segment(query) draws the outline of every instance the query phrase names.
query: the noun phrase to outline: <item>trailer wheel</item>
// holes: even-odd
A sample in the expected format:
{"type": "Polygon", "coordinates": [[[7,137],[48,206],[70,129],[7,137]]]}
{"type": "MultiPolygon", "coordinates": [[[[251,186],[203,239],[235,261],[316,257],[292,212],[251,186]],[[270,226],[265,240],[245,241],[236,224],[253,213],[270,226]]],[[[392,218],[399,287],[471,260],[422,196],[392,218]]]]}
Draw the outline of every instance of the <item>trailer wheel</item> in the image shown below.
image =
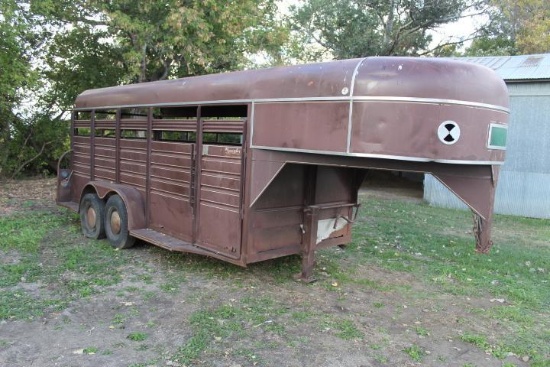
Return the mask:
{"type": "Polygon", "coordinates": [[[94,193],[88,193],[83,196],[79,207],[79,211],[82,231],[85,237],[93,239],[98,239],[105,238],[105,229],[104,224],[105,206],[103,201],[94,193]]]}
{"type": "Polygon", "coordinates": [[[116,248],[123,249],[133,247],[136,238],[129,236],[128,223],[128,216],[126,207],[121,197],[117,195],[112,195],[107,201],[105,208],[105,232],[108,239],[112,246],[116,248]]]}

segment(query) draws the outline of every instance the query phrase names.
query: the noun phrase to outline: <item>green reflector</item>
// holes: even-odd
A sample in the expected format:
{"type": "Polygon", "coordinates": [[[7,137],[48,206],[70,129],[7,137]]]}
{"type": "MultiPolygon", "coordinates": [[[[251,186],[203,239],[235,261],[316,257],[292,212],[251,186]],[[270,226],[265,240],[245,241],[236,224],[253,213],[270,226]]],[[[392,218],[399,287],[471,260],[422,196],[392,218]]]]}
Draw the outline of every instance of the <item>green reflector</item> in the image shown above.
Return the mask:
{"type": "Polygon", "coordinates": [[[493,125],[491,128],[489,143],[490,148],[491,147],[497,147],[504,148],[506,147],[507,133],[507,128],[493,125]]]}

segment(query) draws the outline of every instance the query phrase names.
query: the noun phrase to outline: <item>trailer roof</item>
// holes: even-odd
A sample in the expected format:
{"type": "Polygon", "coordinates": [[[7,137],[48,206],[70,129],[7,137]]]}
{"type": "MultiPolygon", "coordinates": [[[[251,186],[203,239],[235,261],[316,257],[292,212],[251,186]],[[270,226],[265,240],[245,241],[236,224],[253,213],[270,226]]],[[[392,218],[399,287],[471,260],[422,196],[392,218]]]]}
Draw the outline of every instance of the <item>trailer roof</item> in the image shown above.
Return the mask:
{"type": "Polygon", "coordinates": [[[239,103],[256,102],[346,100],[363,97],[374,98],[390,98],[413,99],[417,102],[421,99],[428,99],[428,103],[443,103],[447,101],[463,101],[503,108],[508,108],[508,101],[501,91],[503,82],[493,71],[486,67],[448,59],[388,57],[373,57],[361,59],[355,59],[254,70],[232,72],[105,88],[85,91],[77,97],[75,109],[107,108],[141,106],[168,106],[188,104],[239,103]]]}

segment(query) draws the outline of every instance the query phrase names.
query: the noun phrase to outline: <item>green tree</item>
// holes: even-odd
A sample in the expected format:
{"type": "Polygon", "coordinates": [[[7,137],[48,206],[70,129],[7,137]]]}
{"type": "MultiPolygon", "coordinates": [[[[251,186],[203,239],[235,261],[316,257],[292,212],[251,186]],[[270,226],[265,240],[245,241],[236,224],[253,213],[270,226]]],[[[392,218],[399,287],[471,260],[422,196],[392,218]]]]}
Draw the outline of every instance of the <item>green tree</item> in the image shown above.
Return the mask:
{"type": "Polygon", "coordinates": [[[25,150],[18,138],[19,129],[26,124],[22,115],[23,109],[21,105],[28,94],[36,90],[39,85],[38,73],[32,67],[34,51],[38,46],[39,40],[34,30],[32,20],[28,15],[20,2],[12,0],[3,0],[0,4],[0,178],[10,176],[11,172],[17,169],[17,156],[22,160],[28,159],[29,152],[25,150]]]}
{"type": "Polygon", "coordinates": [[[33,11],[59,27],[51,42],[45,59],[47,66],[46,75],[51,85],[48,99],[57,103],[59,111],[69,109],[78,94],[87,89],[114,85],[135,83],[234,70],[252,66],[249,56],[260,52],[273,63],[281,62],[280,50],[289,33],[275,18],[276,8],[275,0],[241,0],[228,2],[220,0],[185,0],[148,1],[118,0],[108,2],[96,0],[44,0],[33,4],[33,11]]]}
{"type": "Polygon", "coordinates": [[[501,10],[503,15],[511,26],[511,37],[520,53],[524,54],[535,53],[544,53],[550,51],[550,3],[546,0],[494,0],[494,5],[501,10]]]}
{"type": "Polygon", "coordinates": [[[274,0],[243,0],[227,2],[220,0],[188,0],[146,1],[120,0],[108,2],[100,1],[71,1],[61,8],[59,1],[45,0],[35,10],[58,21],[72,24],[70,28],[56,34],[49,64],[53,69],[62,70],[68,66],[56,65],[62,54],[63,63],[81,67],[83,71],[94,74],[99,57],[105,56],[104,63],[109,66],[109,72],[114,71],[113,67],[118,68],[119,82],[132,83],[240,69],[250,64],[247,55],[263,52],[277,60],[280,47],[286,40],[287,32],[275,20],[276,5],[274,0]],[[83,48],[94,48],[102,52],[94,52],[83,48]],[[67,45],[77,46],[75,50],[67,45]]]}
{"type": "Polygon", "coordinates": [[[289,34],[276,18],[276,0],[168,0],[162,1],[104,0],[1,0],[0,5],[0,104],[0,176],[9,177],[22,172],[39,172],[46,166],[54,167],[56,158],[66,146],[68,134],[68,113],[77,95],[86,89],[233,70],[253,66],[252,56],[259,54],[270,63],[282,63],[280,51],[289,34]],[[33,96],[24,103],[22,96],[33,96]]]}
{"type": "Polygon", "coordinates": [[[432,39],[428,31],[448,22],[456,21],[467,8],[475,6],[477,3],[462,0],[306,0],[303,5],[290,8],[293,14],[291,22],[294,30],[302,39],[306,43],[319,45],[330,52],[335,59],[358,57],[372,55],[418,55],[426,52],[432,39]]]}
{"type": "Polygon", "coordinates": [[[498,55],[508,55],[550,52],[550,2],[543,0],[488,0],[490,21],[481,30],[481,36],[473,41],[470,47],[466,50],[465,54],[473,56],[498,55]]]}

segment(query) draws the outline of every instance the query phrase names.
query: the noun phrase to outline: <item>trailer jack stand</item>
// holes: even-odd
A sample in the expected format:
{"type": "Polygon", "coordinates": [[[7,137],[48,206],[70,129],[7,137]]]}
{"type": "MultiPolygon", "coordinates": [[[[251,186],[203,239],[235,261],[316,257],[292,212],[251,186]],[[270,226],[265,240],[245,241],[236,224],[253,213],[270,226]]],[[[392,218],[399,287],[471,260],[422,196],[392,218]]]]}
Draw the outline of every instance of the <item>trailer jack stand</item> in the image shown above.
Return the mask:
{"type": "Polygon", "coordinates": [[[484,254],[488,254],[490,249],[494,243],[490,240],[491,236],[491,227],[492,218],[484,219],[475,212],[473,215],[473,223],[474,221],[473,230],[474,234],[476,243],[476,252],[484,254]]]}
{"type": "Polygon", "coordinates": [[[304,262],[302,262],[302,269],[300,273],[294,275],[294,279],[295,281],[304,283],[309,284],[316,282],[317,280],[318,279],[313,276],[313,269],[316,263],[315,261],[314,261],[312,266],[308,266],[307,268],[304,268],[304,262]]]}
{"type": "Polygon", "coordinates": [[[319,214],[319,208],[315,207],[309,207],[304,210],[304,226],[302,229],[302,261],[301,272],[295,276],[295,280],[306,283],[311,283],[316,281],[313,275],[313,269],[316,263],[315,260],[315,251],[317,243],[318,220],[319,214]]]}

